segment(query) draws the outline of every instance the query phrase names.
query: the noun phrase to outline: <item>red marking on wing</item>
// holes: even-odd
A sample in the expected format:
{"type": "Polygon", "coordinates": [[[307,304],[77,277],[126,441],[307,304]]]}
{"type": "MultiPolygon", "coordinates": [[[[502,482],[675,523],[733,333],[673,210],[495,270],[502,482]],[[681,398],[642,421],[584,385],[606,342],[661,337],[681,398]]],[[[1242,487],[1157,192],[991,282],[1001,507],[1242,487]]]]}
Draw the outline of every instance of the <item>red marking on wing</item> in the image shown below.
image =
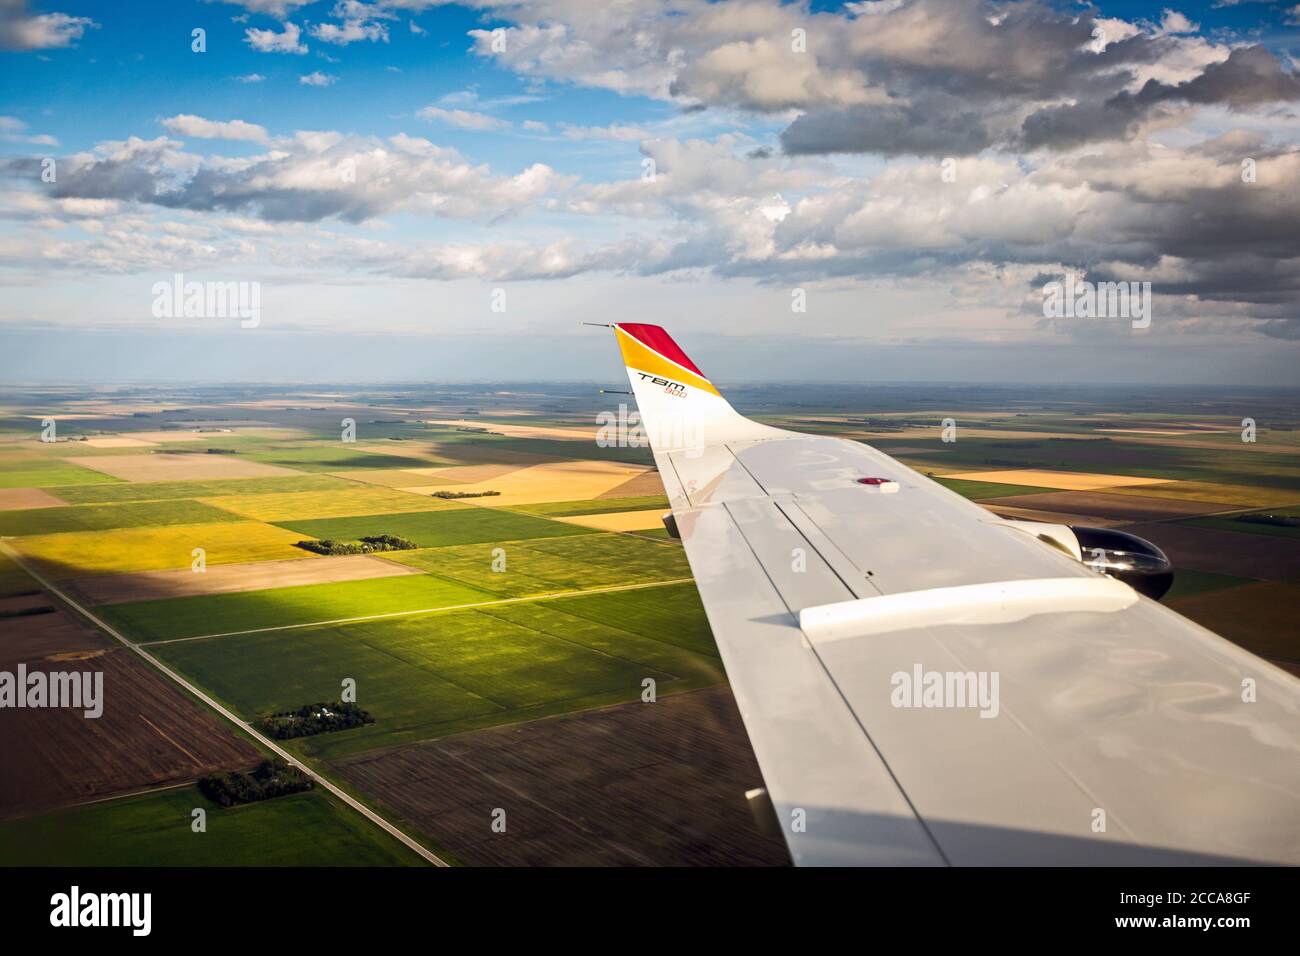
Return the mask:
{"type": "Polygon", "coordinates": [[[693,372],[703,378],[708,379],[675,342],[666,330],[658,326],[646,324],[625,324],[620,323],[617,327],[631,335],[643,344],[664,357],[693,372]]]}

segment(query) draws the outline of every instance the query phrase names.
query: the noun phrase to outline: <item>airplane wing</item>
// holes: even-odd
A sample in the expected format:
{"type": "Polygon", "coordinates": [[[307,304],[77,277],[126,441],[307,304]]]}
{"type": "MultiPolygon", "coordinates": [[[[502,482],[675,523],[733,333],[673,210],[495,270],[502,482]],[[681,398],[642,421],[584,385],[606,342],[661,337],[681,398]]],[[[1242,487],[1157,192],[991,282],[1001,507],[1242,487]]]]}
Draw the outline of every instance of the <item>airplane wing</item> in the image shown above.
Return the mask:
{"type": "Polygon", "coordinates": [[[1003,520],[865,444],[778,429],[741,417],[663,329],[640,323],[613,326],[680,536],[781,829],[798,865],[1092,865],[1300,862],[1300,681],[1084,563],[1069,528],[1003,520]]]}

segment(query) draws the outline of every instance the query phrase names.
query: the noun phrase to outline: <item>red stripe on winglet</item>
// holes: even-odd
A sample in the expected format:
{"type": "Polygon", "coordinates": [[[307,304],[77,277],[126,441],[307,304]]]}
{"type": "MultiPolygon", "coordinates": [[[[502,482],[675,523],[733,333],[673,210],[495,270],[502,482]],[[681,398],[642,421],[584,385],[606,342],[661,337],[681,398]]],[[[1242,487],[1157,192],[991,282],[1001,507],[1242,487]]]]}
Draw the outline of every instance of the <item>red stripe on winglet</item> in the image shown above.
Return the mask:
{"type": "Polygon", "coordinates": [[[666,330],[658,326],[646,324],[625,324],[619,323],[617,327],[631,335],[643,344],[668,359],[706,379],[704,374],[679,347],[666,330]]]}

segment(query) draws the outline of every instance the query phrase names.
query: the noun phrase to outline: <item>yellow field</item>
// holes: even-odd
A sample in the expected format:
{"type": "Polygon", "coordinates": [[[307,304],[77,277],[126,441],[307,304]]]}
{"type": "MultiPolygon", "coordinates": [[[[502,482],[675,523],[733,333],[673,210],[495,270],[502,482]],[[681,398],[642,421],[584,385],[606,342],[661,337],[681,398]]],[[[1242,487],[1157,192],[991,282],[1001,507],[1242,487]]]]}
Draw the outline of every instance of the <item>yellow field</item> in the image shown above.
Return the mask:
{"type": "Polygon", "coordinates": [[[1025,469],[975,472],[945,473],[943,477],[956,479],[1076,491],[1082,491],[1163,484],[1169,484],[1168,479],[1044,470],[1025,469]]]}
{"type": "MultiPolygon", "coordinates": [[[[426,494],[436,491],[458,491],[477,492],[492,490],[500,492],[498,496],[475,499],[476,505],[503,506],[595,498],[648,471],[647,467],[608,462],[586,461],[563,461],[528,466],[490,479],[470,483],[427,485],[403,489],[426,494]]],[[[440,477],[440,469],[431,469],[426,472],[432,477],[440,477]]]]}
{"type": "Polygon", "coordinates": [[[566,517],[560,517],[553,519],[563,522],[613,532],[620,532],[659,529],[663,528],[662,516],[669,509],[604,513],[600,514],[566,517]]]}
{"type": "Polygon", "coordinates": [[[445,509],[456,505],[452,502],[381,486],[368,486],[331,491],[236,495],[197,499],[205,503],[253,520],[270,522],[445,509]]]}
{"type": "Polygon", "coordinates": [[[304,535],[268,525],[250,521],[138,528],[98,532],[70,532],[26,537],[14,540],[14,546],[46,567],[54,578],[63,579],[91,574],[129,572],[191,567],[193,548],[204,548],[207,564],[216,564],[318,557],[293,546],[304,535]]]}
{"type": "Polygon", "coordinates": [[[1184,499],[1224,504],[1226,509],[1233,505],[1248,508],[1282,507],[1300,504],[1300,490],[1294,490],[1232,485],[1209,482],[1178,481],[1132,488],[1114,488],[1115,493],[1184,499]]]}

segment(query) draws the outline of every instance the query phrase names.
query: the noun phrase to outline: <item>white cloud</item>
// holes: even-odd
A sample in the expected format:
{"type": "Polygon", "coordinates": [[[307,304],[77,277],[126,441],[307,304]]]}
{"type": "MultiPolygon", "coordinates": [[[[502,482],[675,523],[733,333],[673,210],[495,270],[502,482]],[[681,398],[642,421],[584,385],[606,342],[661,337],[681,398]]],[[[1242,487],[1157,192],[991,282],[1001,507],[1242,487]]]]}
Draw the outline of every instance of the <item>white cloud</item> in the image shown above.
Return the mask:
{"type": "Polygon", "coordinates": [[[248,123],[242,120],[216,121],[190,114],[181,114],[161,120],[162,124],[168,131],[180,136],[207,139],[217,139],[265,143],[269,141],[267,130],[259,125],[248,123]]]}
{"type": "Polygon", "coordinates": [[[0,4],[0,48],[21,51],[70,47],[81,38],[87,29],[98,28],[99,24],[90,18],[58,13],[32,15],[28,12],[26,0],[3,0],[0,4]]]}
{"type": "Polygon", "coordinates": [[[1193,22],[1181,12],[1166,8],[1163,12],[1161,21],[1154,32],[1158,35],[1173,35],[1193,33],[1200,29],[1199,24],[1193,22]]]}
{"type": "Polygon", "coordinates": [[[27,124],[16,117],[8,116],[0,116],[0,141],[12,142],[46,146],[58,146],[59,142],[55,137],[45,134],[32,134],[27,131],[27,124]]]}
{"type": "Polygon", "coordinates": [[[511,125],[508,121],[483,113],[457,109],[448,109],[432,106],[427,106],[417,111],[418,117],[462,129],[482,131],[508,129],[511,125]]]}
{"type": "Polygon", "coordinates": [[[385,9],[381,3],[366,4],[357,0],[339,0],[332,11],[332,16],[342,19],[340,23],[320,23],[311,28],[311,35],[325,42],[340,45],[344,45],[359,41],[389,41],[388,28],[384,20],[394,19],[396,15],[385,9]]]}
{"type": "Polygon", "coordinates": [[[303,85],[317,87],[327,87],[334,84],[338,80],[337,76],[329,75],[319,71],[316,71],[310,74],[299,76],[299,83],[303,85]]]}
{"type": "Polygon", "coordinates": [[[269,29],[249,28],[245,30],[245,41],[256,50],[266,53],[288,53],[301,55],[308,53],[308,47],[300,42],[301,30],[297,25],[291,22],[285,22],[283,32],[279,33],[269,29]]]}
{"type": "Polygon", "coordinates": [[[235,78],[238,82],[246,84],[251,84],[263,82],[266,78],[262,75],[254,72],[253,73],[237,76],[235,78]]]}
{"type": "MultiPolygon", "coordinates": [[[[239,6],[252,13],[256,13],[283,19],[295,8],[305,6],[316,0],[224,0],[224,2],[239,6]]],[[[243,14],[243,19],[247,21],[247,16],[243,14]]],[[[231,18],[237,21],[239,18],[231,18]]]]}

